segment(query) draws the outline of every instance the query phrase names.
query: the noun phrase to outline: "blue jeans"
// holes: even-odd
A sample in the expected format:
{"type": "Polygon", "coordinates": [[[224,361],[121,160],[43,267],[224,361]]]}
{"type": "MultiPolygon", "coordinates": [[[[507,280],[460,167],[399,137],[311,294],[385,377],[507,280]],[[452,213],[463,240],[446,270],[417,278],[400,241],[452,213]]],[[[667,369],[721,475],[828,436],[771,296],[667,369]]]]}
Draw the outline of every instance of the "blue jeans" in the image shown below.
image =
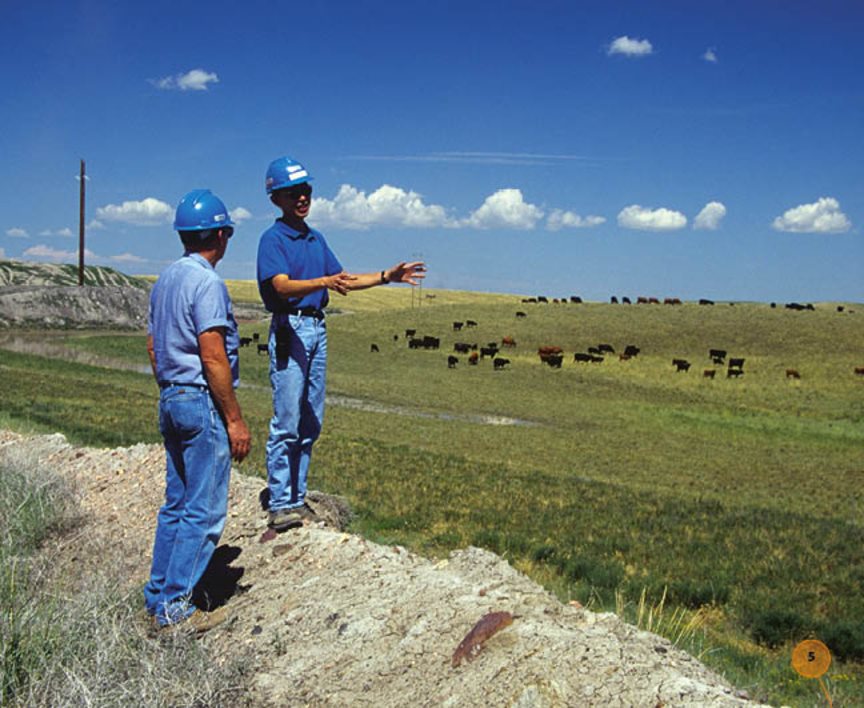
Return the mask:
{"type": "Polygon", "coordinates": [[[312,447],[320,435],[324,416],[327,348],[327,335],[325,322],[309,316],[293,315],[274,316],[269,335],[270,377],[273,394],[273,411],[266,450],[270,511],[276,511],[301,507],[305,500],[312,447]]]}
{"type": "Polygon", "coordinates": [[[159,423],[166,452],[166,487],[165,502],[158,514],[150,579],[144,590],[146,609],[163,625],[176,623],[188,617],[195,609],[190,600],[193,588],[200,579],[212,557],[224,527],[227,513],[229,480],[231,467],[230,445],[223,421],[211,398],[208,390],[189,386],[168,386],[161,391],[159,409],[159,423]]]}

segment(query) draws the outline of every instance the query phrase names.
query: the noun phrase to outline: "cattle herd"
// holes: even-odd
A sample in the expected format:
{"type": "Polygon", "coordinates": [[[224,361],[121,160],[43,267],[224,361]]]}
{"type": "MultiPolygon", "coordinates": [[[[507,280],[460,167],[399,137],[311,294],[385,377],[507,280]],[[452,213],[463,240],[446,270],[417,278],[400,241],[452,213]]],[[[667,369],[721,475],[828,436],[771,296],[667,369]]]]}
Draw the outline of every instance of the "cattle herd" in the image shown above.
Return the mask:
{"type": "MultiPolygon", "coordinates": [[[[457,354],[465,355],[468,366],[476,366],[487,358],[492,362],[493,370],[498,371],[508,368],[512,361],[500,355],[502,348],[516,349],[517,343],[513,336],[503,335],[501,339],[484,344],[477,342],[458,341],[453,344],[453,354],[448,354],[446,360],[448,369],[457,369],[461,360],[457,354]]],[[[626,362],[638,356],[642,348],[634,344],[625,344],[618,353],[611,343],[599,343],[573,353],[573,364],[601,364],[611,358],[626,362]]],[[[725,366],[726,379],[737,379],[744,376],[745,357],[729,356],[725,349],[709,348],[706,356],[714,366],[725,366]]],[[[441,348],[441,337],[428,335],[418,335],[416,329],[405,329],[405,339],[410,349],[437,350],[441,348]]],[[[561,346],[549,344],[538,347],[537,354],[541,363],[553,369],[561,369],[565,360],[565,352],[561,346]]],[[[523,304],[569,303],[580,305],[583,301],[581,297],[549,298],[544,295],[520,299],[523,304]]],[[[680,298],[659,298],[638,296],[635,304],[651,304],[682,305],[680,298]]],[[[671,360],[672,370],[677,373],[689,373],[693,364],[685,358],[676,357],[671,360]]],[[[476,320],[452,321],[453,333],[475,328],[479,325],[476,320]]],[[[816,309],[810,304],[788,303],[785,308],[797,311],[816,309]]],[[[801,374],[797,368],[787,368],[785,372],[786,379],[801,380],[801,374]]],[[[702,378],[711,380],[715,379],[718,370],[714,368],[702,368],[702,378]]],[[[611,304],[632,304],[631,298],[611,296],[611,304]]],[[[713,306],[715,301],[703,298],[698,301],[698,305],[713,306]]],[[[524,318],[528,316],[525,311],[516,310],[516,318],[524,318]]],[[[864,367],[855,367],[854,374],[864,376],[864,367]]],[[[372,343],[370,351],[379,352],[378,346],[372,343]]],[[[837,306],[837,312],[844,312],[843,306],[837,306]]],[[[394,342],[399,340],[399,334],[393,336],[394,342]]],[[[773,309],[777,303],[771,303],[773,309]]]]}

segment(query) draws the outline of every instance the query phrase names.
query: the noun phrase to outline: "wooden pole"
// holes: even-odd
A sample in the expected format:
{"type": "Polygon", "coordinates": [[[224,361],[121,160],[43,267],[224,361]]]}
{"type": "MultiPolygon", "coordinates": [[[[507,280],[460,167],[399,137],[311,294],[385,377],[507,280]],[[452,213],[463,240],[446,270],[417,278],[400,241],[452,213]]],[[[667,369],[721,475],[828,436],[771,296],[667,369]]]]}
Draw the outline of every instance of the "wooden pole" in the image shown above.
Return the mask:
{"type": "Polygon", "coordinates": [[[79,255],[78,278],[78,285],[82,286],[84,282],[84,262],[85,240],[85,162],[81,158],[80,165],[79,187],[80,193],[79,216],[79,255]]]}

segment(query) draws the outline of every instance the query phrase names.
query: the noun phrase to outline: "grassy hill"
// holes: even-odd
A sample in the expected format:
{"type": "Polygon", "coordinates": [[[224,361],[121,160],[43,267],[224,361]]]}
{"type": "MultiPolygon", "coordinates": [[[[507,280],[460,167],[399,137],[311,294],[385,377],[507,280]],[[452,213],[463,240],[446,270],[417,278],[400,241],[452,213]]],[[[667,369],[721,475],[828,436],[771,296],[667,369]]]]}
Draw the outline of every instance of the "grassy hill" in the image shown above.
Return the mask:
{"type": "MultiPolygon", "coordinates": [[[[78,285],[78,266],[70,264],[53,264],[11,260],[0,260],[0,287],[27,285],[67,286],[78,285]]],[[[143,289],[148,287],[145,280],[125,274],[112,268],[100,266],[85,266],[84,275],[84,285],[93,286],[125,286],[143,289]]]]}

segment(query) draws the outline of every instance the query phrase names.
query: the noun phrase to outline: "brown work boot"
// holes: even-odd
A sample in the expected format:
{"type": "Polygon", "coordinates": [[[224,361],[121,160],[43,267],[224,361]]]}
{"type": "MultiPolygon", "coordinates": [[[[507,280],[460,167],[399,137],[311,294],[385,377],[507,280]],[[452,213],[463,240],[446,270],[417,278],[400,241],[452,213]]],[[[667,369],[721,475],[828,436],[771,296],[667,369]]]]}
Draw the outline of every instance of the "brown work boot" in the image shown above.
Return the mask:
{"type": "Polygon", "coordinates": [[[160,634],[167,634],[180,633],[194,635],[201,634],[210,630],[224,623],[229,617],[227,610],[224,606],[218,608],[212,612],[207,612],[197,609],[185,619],[173,624],[162,626],[160,634]]]}

